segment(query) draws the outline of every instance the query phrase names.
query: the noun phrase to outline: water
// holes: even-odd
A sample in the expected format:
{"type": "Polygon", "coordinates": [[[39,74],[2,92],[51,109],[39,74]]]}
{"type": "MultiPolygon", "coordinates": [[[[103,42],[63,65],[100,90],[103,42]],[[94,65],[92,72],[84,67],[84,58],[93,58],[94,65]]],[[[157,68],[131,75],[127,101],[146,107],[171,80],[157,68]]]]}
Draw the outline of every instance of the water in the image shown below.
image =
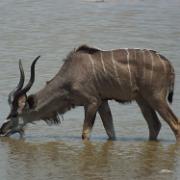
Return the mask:
{"type": "MultiPolygon", "coordinates": [[[[180,65],[179,61],[180,43],[180,2],[177,0],[166,1],[160,0],[151,0],[147,1],[139,0],[106,0],[103,2],[96,2],[92,0],[56,0],[52,1],[44,0],[26,0],[22,1],[18,0],[1,0],[0,5],[0,113],[1,116],[0,121],[1,125],[9,111],[7,101],[7,97],[10,90],[16,86],[19,76],[18,66],[17,62],[20,57],[23,61],[23,65],[26,70],[26,77],[29,78],[29,67],[33,59],[38,55],[42,55],[36,67],[36,81],[30,93],[35,92],[44,86],[45,82],[54,76],[62,64],[62,60],[69,51],[81,44],[87,44],[105,49],[121,48],[128,47],[148,48],[155,49],[170,59],[175,68],[176,74],[176,81],[174,101],[172,107],[175,113],[179,116],[180,102],[180,65]]],[[[80,180],[101,179],[105,180],[114,179],[180,179],[180,152],[179,145],[175,143],[175,139],[169,127],[161,120],[163,126],[159,136],[159,142],[149,142],[147,126],[136,104],[123,105],[113,102],[110,103],[113,115],[117,138],[114,142],[108,141],[99,116],[97,117],[90,142],[82,142],[81,135],[83,120],[83,108],[78,108],[69,112],[64,116],[64,120],[60,126],[56,127],[50,127],[42,122],[27,127],[25,139],[20,141],[16,135],[11,138],[0,138],[0,179],[7,180],[16,179],[20,180],[29,179],[41,180],[52,179],[75,179],[80,180]]]]}

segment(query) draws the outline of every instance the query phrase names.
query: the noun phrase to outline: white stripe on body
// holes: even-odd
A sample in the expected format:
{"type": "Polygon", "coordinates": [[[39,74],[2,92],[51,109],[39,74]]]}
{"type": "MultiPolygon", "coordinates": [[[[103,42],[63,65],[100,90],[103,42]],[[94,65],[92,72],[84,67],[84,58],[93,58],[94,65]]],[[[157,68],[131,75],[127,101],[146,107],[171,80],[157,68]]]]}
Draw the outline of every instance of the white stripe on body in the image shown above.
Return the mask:
{"type": "Polygon", "coordinates": [[[125,49],[127,53],[127,58],[128,68],[130,81],[130,85],[132,88],[132,78],[131,75],[132,77],[131,73],[129,59],[129,53],[128,49],[125,49]]]}
{"type": "Polygon", "coordinates": [[[96,81],[98,81],[98,80],[95,69],[95,64],[93,59],[91,55],[89,53],[89,58],[92,65],[93,73],[95,77],[96,81]]]}
{"type": "Polygon", "coordinates": [[[101,60],[101,61],[103,68],[105,74],[106,72],[106,70],[103,58],[102,52],[100,52],[101,60]]]}
{"type": "Polygon", "coordinates": [[[154,58],[150,50],[148,51],[151,57],[151,64],[152,68],[151,72],[150,83],[152,83],[153,74],[154,66],[153,68],[154,64],[154,58]]]}
{"type": "Polygon", "coordinates": [[[115,73],[117,79],[119,84],[121,85],[120,77],[119,76],[116,65],[116,62],[114,58],[114,54],[112,50],[111,52],[111,58],[113,66],[115,73]]]}
{"type": "Polygon", "coordinates": [[[146,50],[142,50],[143,61],[144,65],[143,70],[143,77],[141,77],[145,79],[146,72],[145,74],[146,71],[145,66],[145,52],[144,51],[146,50]]]}
{"type": "Polygon", "coordinates": [[[160,61],[163,66],[164,72],[165,74],[166,72],[166,67],[165,63],[161,58],[159,54],[157,54],[160,61]]]}

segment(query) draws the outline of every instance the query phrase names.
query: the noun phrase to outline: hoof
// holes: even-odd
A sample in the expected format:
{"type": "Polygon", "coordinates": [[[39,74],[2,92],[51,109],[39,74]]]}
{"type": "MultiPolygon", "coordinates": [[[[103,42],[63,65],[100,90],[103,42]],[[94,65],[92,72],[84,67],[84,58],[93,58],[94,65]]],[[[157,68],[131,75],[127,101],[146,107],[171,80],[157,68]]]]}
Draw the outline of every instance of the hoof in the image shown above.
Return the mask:
{"type": "Polygon", "coordinates": [[[180,132],[177,136],[176,134],[176,142],[179,143],[180,143],[180,132]]]}
{"type": "Polygon", "coordinates": [[[109,137],[108,140],[111,141],[115,141],[116,139],[116,137],[109,137]]]}
{"type": "Polygon", "coordinates": [[[157,136],[153,137],[149,137],[149,141],[158,141],[157,138],[157,136]]]}
{"type": "Polygon", "coordinates": [[[84,134],[82,134],[82,140],[89,140],[90,139],[89,136],[88,136],[84,134]]]}

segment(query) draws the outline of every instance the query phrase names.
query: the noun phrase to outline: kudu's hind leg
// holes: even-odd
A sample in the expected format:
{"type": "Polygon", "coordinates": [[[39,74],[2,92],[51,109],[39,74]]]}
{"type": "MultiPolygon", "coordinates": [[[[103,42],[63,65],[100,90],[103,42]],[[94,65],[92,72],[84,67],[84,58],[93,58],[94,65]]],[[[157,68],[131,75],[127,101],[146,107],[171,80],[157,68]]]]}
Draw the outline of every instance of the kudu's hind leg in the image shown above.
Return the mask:
{"type": "Polygon", "coordinates": [[[137,102],[147,123],[148,124],[149,132],[149,140],[157,140],[157,137],[159,133],[161,128],[161,124],[156,114],[156,113],[144,99],[140,99],[138,100],[137,101],[137,102]]]}
{"type": "Polygon", "coordinates": [[[93,127],[96,115],[97,109],[98,111],[99,103],[95,102],[92,103],[84,107],[85,113],[85,117],[83,126],[82,139],[87,140],[90,138],[90,134],[93,127]]]}
{"type": "Polygon", "coordinates": [[[109,101],[103,101],[98,110],[99,114],[101,118],[105,129],[108,136],[110,140],[114,140],[115,138],[115,133],[114,129],[113,120],[110,108],[108,102],[109,101]]]}
{"type": "Polygon", "coordinates": [[[174,133],[175,136],[178,141],[180,141],[180,121],[179,123],[178,119],[169,106],[166,101],[167,100],[157,100],[159,101],[155,101],[155,104],[154,102],[156,109],[160,115],[168,124],[174,133]]]}

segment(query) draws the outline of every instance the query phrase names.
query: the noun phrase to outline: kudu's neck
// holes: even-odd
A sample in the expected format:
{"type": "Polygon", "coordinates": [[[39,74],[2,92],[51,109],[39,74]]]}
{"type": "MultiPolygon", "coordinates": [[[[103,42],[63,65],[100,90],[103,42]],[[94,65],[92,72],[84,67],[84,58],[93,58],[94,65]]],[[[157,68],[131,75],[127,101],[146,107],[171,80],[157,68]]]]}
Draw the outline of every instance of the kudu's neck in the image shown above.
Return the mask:
{"type": "Polygon", "coordinates": [[[32,95],[33,99],[35,104],[33,109],[32,109],[27,113],[25,113],[26,118],[30,119],[30,121],[34,121],[42,119],[54,118],[53,117],[59,111],[61,103],[61,98],[64,94],[63,86],[64,80],[60,76],[56,75],[53,79],[46,83],[45,87],[36,93],[32,95]]]}

